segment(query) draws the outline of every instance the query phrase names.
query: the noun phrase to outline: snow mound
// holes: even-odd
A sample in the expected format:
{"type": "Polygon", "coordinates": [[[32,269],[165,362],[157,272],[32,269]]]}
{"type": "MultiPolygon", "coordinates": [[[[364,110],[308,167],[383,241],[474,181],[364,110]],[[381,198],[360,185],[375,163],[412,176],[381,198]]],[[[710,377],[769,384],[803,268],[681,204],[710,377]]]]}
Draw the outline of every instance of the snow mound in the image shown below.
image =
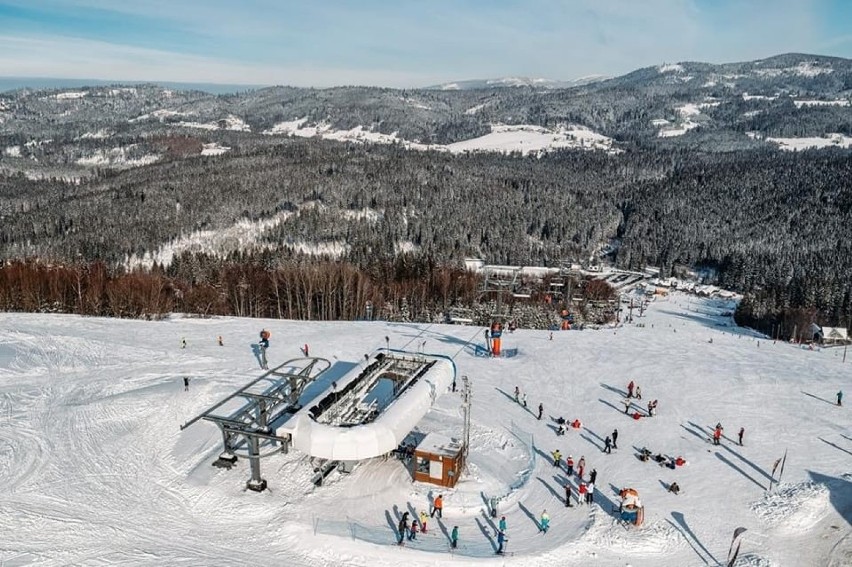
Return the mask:
{"type": "Polygon", "coordinates": [[[752,554],[740,555],[734,564],[734,567],[779,567],[776,563],[763,556],[752,554]]]}
{"type": "Polygon", "coordinates": [[[828,489],[825,485],[810,481],[792,485],[787,485],[774,493],[766,494],[762,499],[752,506],[752,511],[768,525],[786,533],[793,534],[805,532],[810,529],[825,516],[830,506],[828,489]]]}
{"type": "MultiPolygon", "coordinates": [[[[587,536],[594,548],[603,548],[621,554],[643,555],[658,554],[667,555],[686,545],[680,532],[667,522],[657,521],[652,524],[637,528],[633,526],[629,526],[625,529],[618,526],[618,521],[614,518],[609,521],[596,521],[590,528],[587,536]]],[[[596,510],[596,516],[604,515],[602,510],[596,510]]]]}

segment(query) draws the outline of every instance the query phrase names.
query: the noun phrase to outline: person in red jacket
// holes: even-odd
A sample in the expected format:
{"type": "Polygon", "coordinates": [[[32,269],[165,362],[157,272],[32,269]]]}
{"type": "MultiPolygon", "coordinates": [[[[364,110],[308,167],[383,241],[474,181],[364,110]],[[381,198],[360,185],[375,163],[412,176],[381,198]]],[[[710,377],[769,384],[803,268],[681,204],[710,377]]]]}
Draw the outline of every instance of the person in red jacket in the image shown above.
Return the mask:
{"type": "Polygon", "coordinates": [[[566,471],[569,478],[573,475],[574,465],[574,463],[573,456],[569,455],[566,461],[566,471]]]}
{"type": "Polygon", "coordinates": [[[717,426],[714,431],[713,434],[713,444],[716,445],[720,445],[720,441],[722,433],[722,428],[717,426]]]}

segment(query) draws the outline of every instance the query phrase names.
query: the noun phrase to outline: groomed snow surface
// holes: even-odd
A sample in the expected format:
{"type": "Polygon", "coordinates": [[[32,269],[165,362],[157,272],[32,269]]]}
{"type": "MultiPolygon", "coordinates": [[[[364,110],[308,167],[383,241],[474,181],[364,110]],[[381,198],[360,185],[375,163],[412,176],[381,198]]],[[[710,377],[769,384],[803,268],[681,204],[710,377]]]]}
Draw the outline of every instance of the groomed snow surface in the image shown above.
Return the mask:
{"type": "MultiPolygon", "coordinates": [[[[516,356],[494,360],[481,356],[482,327],[370,322],[311,322],[173,317],[155,322],[28,314],[0,314],[0,563],[4,565],[203,565],[374,566],[467,565],[673,567],[723,564],[734,528],[746,527],[738,566],[842,566],[852,560],[852,420],[848,407],[835,406],[835,392],[849,389],[852,360],[842,363],[842,348],[811,350],[758,337],[722,316],[733,304],[719,299],[701,299],[676,292],[654,301],[643,316],[624,328],[578,331],[519,331],[503,334],[504,350],[518,349],[516,356]],[[249,463],[242,458],[231,471],[210,466],[222,449],[219,429],[204,420],[181,432],[178,427],[261,373],[251,348],[261,328],[271,329],[270,366],[301,356],[298,348],[308,342],[311,354],[329,359],[339,377],[377,347],[417,349],[454,356],[460,375],[470,376],[473,388],[470,471],[452,491],[414,482],[399,459],[362,462],[350,475],[334,472],[320,489],[310,484],[313,469],[302,453],[273,454],[260,463],[270,489],[260,494],[245,490],[249,463]],[[595,505],[563,507],[565,470],[553,467],[548,456],[556,448],[598,471],[595,505]],[[394,528],[403,510],[420,511],[439,493],[444,494],[444,518],[430,520],[427,533],[403,547],[396,546],[394,528]],[[637,488],[646,509],[645,524],[641,528],[620,526],[612,511],[620,487],[637,488]],[[510,556],[494,557],[495,521],[485,516],[485,498],[502,495],[498,509],[507,516],[510,556]],[[651,399],[659,399],[658,416],[636,420],[624,414],[621,401],[631,378],[642,388],[641,408],[651,399]],[[685,458],[688,464],[673,471],[635,457],[640,448],[685,458]],[[584,426],[557,438],[552,417],[579,418],[584,426]],[[767,493],[772,464],[788,451],[781,485],[767,493]],[[709,443],[710,427],[720,421],[726,429],[721,447],[709,443]],[[602,439],[618,427],[618,449],[603,455],[602,439]],[[551,531],[540,535],[535,521],[546,508],[551,518],[551,531]],[[446,536],[456,524],[460,531],[459,550],[450,554],[446,536]],[[511,399],[515,385],[528,394],[529,412],[511,399]],[[740,426],[745,427],[744,447],[734,444],[740,426]],[[677,480],[681,494],[668,494],[665,486],[677,480]],[[541,401],[545,408],[541,422],[533,414],[541,401]],[[529,433],[536,440],[533,452],[524,441],[529,433]],[[185,393],[183,377],[192,378],[185,393]]],[[[460,394],[445,393],[417,428],[459,438],[463,430],[460,394]]]]}

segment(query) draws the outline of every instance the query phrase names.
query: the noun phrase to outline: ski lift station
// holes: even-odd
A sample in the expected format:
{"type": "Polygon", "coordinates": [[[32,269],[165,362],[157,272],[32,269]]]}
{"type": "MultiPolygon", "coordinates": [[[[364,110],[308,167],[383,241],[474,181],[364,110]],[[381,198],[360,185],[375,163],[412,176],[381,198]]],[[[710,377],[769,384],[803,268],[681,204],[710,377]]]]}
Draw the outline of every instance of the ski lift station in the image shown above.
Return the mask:
{"type": "MultiPolygon", "coordinates": [[[[202,419],[215,423],[223,434],[224,450],[214,465],[230,468],[240,455],[250,460],[251,476],[246,488],[260,492],[268,486],[260,471],[260,459],[294,448],[321,462],[316,469],[315,484],[321,484],[324,477],[335,469],[348,473],[360,461],[388,454],[396,450],[436,401],[437,397],[450,388],[456,378],[456,366],[452,359],[445,356],[380,349],[315,395],[305,392],[309,384],[324,385],[329,381],[324,379],[332,365],[325,359],[308,357],[289,361],[272,369],[183,425],[183,429],[202,419]]],[[[449,460],[444,468],[445,452],[436,452],[442,464],[429,470],[441,472],[441,480],[458,475],[458,466],[449,460]]],[[[463,448],[455,453],[455,459],[463,462],[463,448]]]]}

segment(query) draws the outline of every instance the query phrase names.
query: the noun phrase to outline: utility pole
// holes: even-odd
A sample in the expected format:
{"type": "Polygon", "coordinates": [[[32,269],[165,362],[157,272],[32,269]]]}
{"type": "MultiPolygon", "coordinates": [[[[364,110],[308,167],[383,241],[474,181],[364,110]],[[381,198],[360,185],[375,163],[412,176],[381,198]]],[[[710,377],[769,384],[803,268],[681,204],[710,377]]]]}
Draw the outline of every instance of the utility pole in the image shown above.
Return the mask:
{"type": "Polygon", "coordinates": [[[462,375],[462,406],[464,414],[464,430],[463,435],[464,439],[463,452],[464,471],[469,472],[468,463],[470,440],[471,418],[471,403],[472,395],[470,382],[467,375],[462,375]]]}

